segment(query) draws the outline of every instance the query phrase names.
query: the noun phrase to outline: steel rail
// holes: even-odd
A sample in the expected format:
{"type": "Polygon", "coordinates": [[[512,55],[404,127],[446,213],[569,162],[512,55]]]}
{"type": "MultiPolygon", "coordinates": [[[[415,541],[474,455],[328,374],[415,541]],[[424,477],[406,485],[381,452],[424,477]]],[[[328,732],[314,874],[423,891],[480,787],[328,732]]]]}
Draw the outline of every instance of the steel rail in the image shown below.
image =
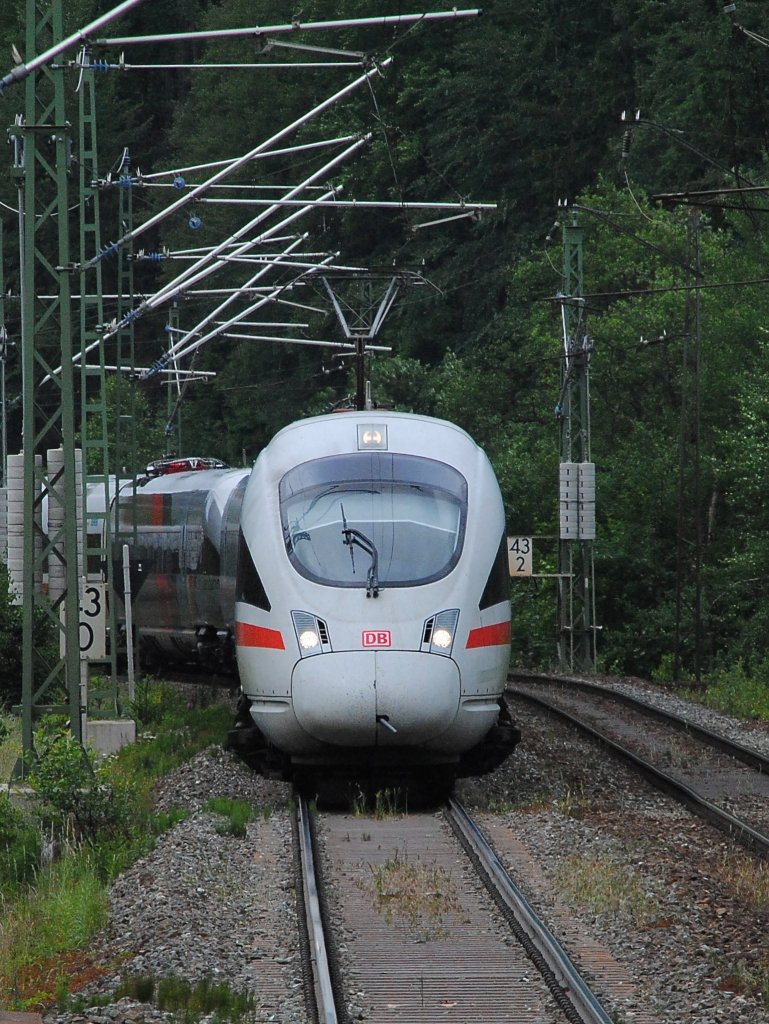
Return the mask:
{"type": "Polygon", "coordinates": [[[540,706],[567,722],[632,764],[656,787],[687,807],[695,814],[714,825],[756,855],[769,860],[769,837],[759,832],[743,821],[704,798],[698,793],[583,720],[542,697],[509,686],[506,692],[540,706]]]}
{"type": "Polygon", "coordinates": [[[559,993],[553,992],[562,1008],[567,1001],[573,1017],[575,1012],[579,1020],[585,1024],[612,1024],[613,1018],[607,1014],[555,937],[534,911],[519,888],[515,884],[473,819],[454,797],[449,800],[446,812],[452,825],[473,853],[489,887],[498,895],[512,914],[519,930],[525,935],[559,987],[559,993]]]}
{"type": "Polygon", "coordinates": [[[762,773],[769,773],[769,758],[754,750],[709,729],[692,722],[681,716],[658,707],[630,694],[612,689],[603,685],[576,678],[517,673],[510,673],[508,679],[517,679],[520,683],[528,680],[577,689],[583,692],[603,695],[627,706],[638,710],[657,720],[670,724],[679,731],[684,731],[762,773]]]}
{"type": "Polygon", "coordinates": [[[311,820],[307,802],[301,795],[297,795],[297,814],[305,914],[310,946],[310,955],[317,1019],[322,1024],[339,1024],[330,970],[328,950],[326,944],[316,871],[311,820]]]}

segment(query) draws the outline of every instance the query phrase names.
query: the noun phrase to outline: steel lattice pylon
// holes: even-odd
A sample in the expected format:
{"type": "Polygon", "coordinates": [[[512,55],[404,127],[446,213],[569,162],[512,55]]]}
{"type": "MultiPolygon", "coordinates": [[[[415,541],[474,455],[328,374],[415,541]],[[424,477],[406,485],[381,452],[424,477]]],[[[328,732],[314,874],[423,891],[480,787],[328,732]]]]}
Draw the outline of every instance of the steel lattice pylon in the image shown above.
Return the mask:
{"type": "MultiPolygon", "coordinates": [[[[585,329],[585,309],[583,295],[583,231],[572,214],[572,223],[563,225],[563,292],[561,300],[564,353],[561,392],[557,411],[561,427],[561,467],[591,464],[589,392],[589,371],[592,346],[585,329]]],[[[595,667],[594,564],[592,540],[582,539],[578,525],[575,539],[565,539],[562,527],[559,543],[558,601],[558,656],[560,668],[591,670],[595,667]]]]}
{"type": "MultiPolygon", "coordinates": [[[[24,537],[22,578],[23,634],[22,718],[24,751],[33,749],[34,722],[47,708],[67,713],[73,736],[82,739],[80,684],[77,500],[74,424],[74,386],[71,308],[69,209],[69,175],[72,169],[70,125],[66,117],[64,70],[44,66],[28,75],[25,82],[25,116],[15,127],[24,145],[19,194],[23,226],[21,245],[22,313],[21,332],[23,392],[24,537]],[[56,559],[64,564],[64,592],[54,603],[48,600],[40,585],[44,563],[56,559]],[[38,514],[45,496],[59,502],[64,509],[63,524],[52,536],[42,532],[38,514]],[[35,456],[54,446],[63,448],[62,470],[51,480],[35,456]],[[58,643],[39,649],[38,620],[52,624],[58,643]],[[38,294],[55,294],[55,299],[41,303],[38,294]]],[[[42,4],[26,0],[26,63],[63,38],[62,0],[42,4]]]]}

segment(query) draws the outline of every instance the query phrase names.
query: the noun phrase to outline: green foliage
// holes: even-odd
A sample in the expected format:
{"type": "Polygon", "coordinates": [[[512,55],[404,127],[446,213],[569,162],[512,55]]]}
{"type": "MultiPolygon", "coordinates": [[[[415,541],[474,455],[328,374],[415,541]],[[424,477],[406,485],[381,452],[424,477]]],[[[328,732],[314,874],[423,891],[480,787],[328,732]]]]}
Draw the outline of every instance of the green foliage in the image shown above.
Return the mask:
{"type": "Polygon", "coordinates": [[[249,993],[235,991],[225,984],[215,982],[208,978],[196,983],[174,976],[159,978],[149,975],[142,975],[125,978],[116,992],[116,999],[127,997],[145,1003],[153,1003],[159,1010],[174,1014],[174,1019],[184,1024],[191,1024],[207,1016],[216,1021],[236,1022],[252,1018],[256,1008],[255,997],[249,993]]]}
{"type": "MultiPolygon", "coordinates": [[[[179,810],[158,814],[153,808],[152,789],[157,778],[225,734],[231,716],[225,704],[188,710],[165,696],[163,713],[156,713],[158,704],[152,701],[155,735],[123,748],[116,756],[99,763],[70,738],[56,719],[47,720],[35,736],[37,759],[28,779],[40,799],[26,817],[0,796],[0,899],[3,903],[3,926],[0,930],[0,1004],[22,1009],[56,998],[63,1004],[72,1005],[67,974],[60,972],[56,985],[41,993],[41,977],[51,978],[53,968],[68,951],[87,948],[95,932],[104,925],[107,904],[106,883],[153,847],[156,836],[186,816],[179,810]],[[53,863],[44,867],[40,861],[40,836],[51,836],[53,863]]],[[[208,1012],[217,1012],[221,1019],[240,1019],[248,1010],[236,994],[229,996],[206,983],[202,988],[167,996],[169,1005],[191,1021],[208,1012]]],[[[234,809],[233,820],[242,820],[241,811],[234,809]]]]}
{"type": "MultiPolygon", "coordinates": [[[[107,436],[109,440],[108,465],[112,470],[126,476],[142,473],[148,463],[166,453],[165,417],[163,408],[152,402],[146,391],[141,390],[136,382],[123,379],[119,374],[106,380],[104,399],[107,436]]],[[[97,474],[103,471],[99,450],[93,447],[88,450],[87,472],[97,474]]],[[[87,427],[88,436],[100,436],[102,425],[89,423],[87,427]]]]}
{"type": "Polygon", "coordinates": [[[739,661],[727,669],[720,669],[708,674],[704,681],[705,687],[704,693],[696,692],[692,696],[714,708],[736,716],[751,719],[769,720],[769,660],[756,667],[755,673],[748,672],[743,662],[739,661]]]}
{"type": "Polygon", "coordinates": [[[164,683],[151,675],[144,675],[136,680],[135,689],[135,696],[130,708],[131,714],[141,726],[147,728],[155,725],[172,716],[180,714],[180,700],[178,692],[174,687],[164,683]]]}
{"type": "MultiPolygon", "coordinates": [[[[42,966],[73,950],[87,948],[94,934],[107,922],[108,895],[88,849],[69,849],[66,855],[37,873],[35,887],[24,889],[13,902],[5,907],[3,927],[0,931],[0,1002],[7,1006],[30,1005],[22,996],[42,966]]],[[[35,1004],[52,997],[53,993],[35,991],[31,1000],[35,1004]]]]}
{"type": "Polygon", "coordinates": [[[43,813],[59,836],[73,833],[79,839],[93,839],[101,832],[125,830],[128,809],[117,791],[107,781],[101,767],[97,766],[94,755],[84,749],[68,730],[62,731],[50,722],[44,724],[35,734],[35,751],[27,781],[41,800],[43,813]]]}
{"type": "MultiPolygon", "coordinates": [[[[767,476],[769,348],[765,342],[769,295],[765,284],[720,286],[764,278],[769,248],[759,194],[745,201],[745,210],[712,208],[703,220],[699,246],[703,288],[697,317],[691,292],[692,218],[687,210],[664,210],[647,195],[768,179],[769,111],[764,50],[731,26],[719,3],[535,0],[525,6],[489,0],[483,17],[384,32],[381,28],[313,33],[312,43],[395,56],[394,65],[291,141],[372,130],[374,136],[359,158],[330,175],[349,197],[435,200],[462,197],[499,202],[497,213],[413,232],[428,217],[404,211],[327,211],[307,223],[315,246],[366,266],[419,266],[434,285],[403,292],[380,337],[396,354],[371,366],[375,398],[383,405],[446,417],[469,430],[491,457],[501,483],[511,533],[556,534],[559,425],[553,413],[560,391],[562,339],[556,293],[562,289],[560,234],[552,229],[557,197],[579,198],[590,336],[595,344],[591,365],[593,456],[598,468],[597,615],[604,668],[648,674],[666,664],[681,678],[740,661],[755,677],[769,626],[769,526],[763,483],[767,476]],[[626,130],[617,124],[620,111],[641,108],[642,122],[626,130]]],[[[349,70],[259,72],[218,68],[194,73],[178,69],[99,76],[100,171],[105,174],[125,147],[144,172],[234,157],[268,138],[353,77],[349,70]]],[[[210,383],[189,388],[181,405],[181,448],[248,464],[279,427],[300,415],[324,411],[350,392],[350,373],[319,350],[219,339],[201,349],[195,367],[218,372],[210,383]]],[[[138,6],[121,19],[121,34],[174,31],[180,25],[212,29],[289,20],[295,12],[267,0],[171,0],[138,6]]],[[[123,435],[118,468],[135,469],[166,447],[167,390],[152,382],[113,381],[107,395],[112,461],[117,462],[114,425],[127,415],[137,438],[136,461],[130,465],[123,435]]],[[[515,658],[548,665],[554,649],[554,584],[514,581],[515,658]]],[[[21,620],[0,579],[0,702],[18,702],[21,673],[21,620]]],[[[300,14],[303,21],[401,12],[397,0],[308,0],[300,14]]],[[[308,171],[307,152],[261,161],[238,172],[238,184],[300,181],[308,171]]],[[[241,209],[206,205],[194,245],[217,244],[245,222],[241,209]]],[[[135,321],[136,362],[148,364],[166,349],[165,309],[135,321]]],[[[244,59],[244,42],[220,38],[178,45],[177,59],[222,63],[244,59]]],[[[162,224],[148,247],[190,248],[187,209],[162,224]]],[[[14,1],[0,9],[0,39],[6,51],[23,40],[24,6],[14,1]]],[[[136,294],[150,295],[178,266],[135,262],[136,294]]],[[[765,3],[740,0],[740,22],[760,34],[768,32],[765,3]]],[[[137,701],[137,714],[147,728],[163,719],[163,696],[147,691],[137,701]]],[[[137,223],[168,202],[161,189],[135,189],[137,223]]],[[[117,189],[101,196],[104,239],[119,235],[117,189]]],[[[302,312],[307,337],[339,336],[334,317],[302,312]]],[[[96,0],[65,4],[69,31],[102,11],[96,0]]],[[[187,294],[178,312],[185,328],[211,312],[206,300],[187,294]]],[[[535,571],[554,572],[554,543],[537,542],[535,571]]],[[[49,626],[41,621],[35,647],[57,650],[49,626]]],[[[0,175],[0,199],[15,206],[15,182],[0,175]]],[[[116,265],[103,261],[104,292],[116,291],[116,265]]],[[[8,361],[10,393],[22,389],[18,359],[8,361]]],[[[235,268],[221,267],[217,280],[223,288],[240,280],[235,268]]],[[[143,60],[164,62],[163,45],[143,47],[143,60]]],[[[10,335],[18,334],[16,302],[6,308],[10,335]]],[[[15,222],[8,218],[6,248],[16,251],[15,222]]],[[[300,301],[322,304],[308,284],[300,301]]],[[[18,410],[12,408],[11,434],[19,433],[18,410]]],[[[18,292],[13,268],[6,283],[18,292]]],[[[155,751],[165,765],[172,752],[155,751]]]]}
{"type": "Polygon", "coordinates": [[[13,804],[8,795],[0,793],[0,903],[33,879],[38,866],[41,842],[41,832],[31,817],[13,804]]]}
{"type": "MultiPolygon", "coordinates": [[[[0,561],[0,708],[17,704],[21,701],[21,691],[23,668],[22,654],[23,650],[23,623],[21,606],[13,602],[8,571],[5,565],[0,561]]],[[[33,676],[38,685],[45,681],[50,666],[58,659],[58,634],[56,628],[40,609],[35,609],[32,628],[34,653],[33,676]]]]}
{"type": "Polygon", "coordinates": [[[254,809],[248,801],[221,797],[216,797],[206,802],[203,809],[211,812],[222,817],[224,820],[217,822],[215,827],[218,834],[238,838],[246,838],[248,822],[254,818],[255,814],[254,809]]]}
{"type": "Polygon", "coordinates": [[[6,567],[0,562],[0,703],[14,703],[20,701],[22,672],[22,620],[21,607],[12,603],[10,592],[10,581],[6,567]]]}

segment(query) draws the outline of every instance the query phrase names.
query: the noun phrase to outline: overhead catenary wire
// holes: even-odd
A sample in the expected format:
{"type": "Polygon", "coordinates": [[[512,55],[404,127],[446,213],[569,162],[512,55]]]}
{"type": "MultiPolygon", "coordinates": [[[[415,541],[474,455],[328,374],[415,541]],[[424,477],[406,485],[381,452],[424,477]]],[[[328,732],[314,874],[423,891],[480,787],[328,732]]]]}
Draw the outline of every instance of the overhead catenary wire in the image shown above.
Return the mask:
{"type": "MultiPolygon", "coordinates": [[[[101,338],[93,342],[73,358],[74,363],[99,345],[101,341],[113,336],[123,327],[131,323],[149,310],[156,308],[178,295],[187,293],[191,285],[204,279],[218,268],[218,264],[208,265],[218,253],[216,247],[192,267],[186,270],[169,284],[122,317],[121,321],[108,325],[101,338]],[[199,272],[194,274],[197,267],[199,272]]],[[[273,227],[266,230],[259,236],[259,240],[278,232],[307,212],[311,207],[296,210],[273,227]]],[[[224,293],[232,298],[248,292],[249,288],[227,289],[224,293]]],[[[241,232],[245,233],[267,216],[268,210],[243,228],[241,232]]],[[[60,366],[46,377],[44,382],[61,372],[60,366]]],[[[256,240],[252,239],[242,244],[245,248],[256,244],[256,240]]],[[[262,268],[257,276],[261,276],[266,268],[262,268]]],[[[228,244],[239,233],[232,237],[224,244],[228,244]]],[[[345,154],[340,154],[336,159],[342,159],[345,154]]]]}
{"type": "MultiPolygon", "coordinates": [[[[477,211],[498,209],[498,204],[493,203],[466,201],[458,202],[395,201],[359,200],[340,200],[333,198],[323,201],[317,200],[316,205],[320,207],[335,207],[339,209],[374,209],[407,211],[412,210],[465,210],[461,217],[477,211]]],[[[296,205],[302,201],[292,200],[271,200],[267,198],[217,198],[205,197],[198,201],[200,204],[238,206],[253,206],[266,205],[273,202],[279,205],[296,205]]]]}
{"type": "MultiPolygon", "coordinates": [[[[225,332],[221,335],[226,338],[259,341],[284,344],[294,344],[313,347],[322,347],[356,353],[356,347],[353,343],[316,339],[310,339],[299,337],[290,337],[249,334],[244,334],[236,332],[225,332]]],[[[363,350],[367,352],[392,352],[392,346],[386,346],[366,344],[363,350]]]]}
{"type": "MultiPolygon", "coordinates": [[[[656,288],[627,289],[611,291],[586,293],[581,297],[585,299],[610,298],[618,298],[670,293],[675,292],[689,292],[699,290],[714,290],[726,288],[746,287],[769,283],[769,276],[735,281],[711,282],[702,281],[691,285],[673,285],[656,288]]],[[[546,296],[542,301],[555,302],[563,302],[563,296],[546,296]]]]}
{"type": "MultiPolygon", "coordinates": [[[[276,156],[293,155],[301,152],[330,147],[336,145],[347,145],[358,138],[360,134],[350,134],[342,136],[284,147],[271,150],[254,155],[254,161],[271,158],[276,156]]],[[[141,183],[171,176],[176,177],[189,173],[208,170],[218,167],[229,166],[235,158],[196,164],[163,170],[158,172],[144,173],[136,179],[141,183]]]]}
{"type": "Polygon", "coordinates": [[[297,19],[289,23],[265,26],[256,25],[247,27],[149,35],[99,38],[92,41],[95,46],[122,46],[199,40],[203,41],[224,38],[253,37],[260,38],[268,35],[291,34],[301,31],[323,31],[328,29],[374,27],[396,27],[438,20],[453,20],[481,15],[480,9],[454,10],[442,12],[432,12],[310,22],[303,22],[297,19]]]}
{"type": "Polygon", "coordinates": [[[215,70],[280,70],[346,68],[353,68],[363,66],[364,62],[360,60],[349,60],[345,61],[305,61],[260,62],[252,63],[245,62],[219,63],[173,63],[129,64],[125,63],[109,64],[97,61],[81,65],[76,62],[67,63],[67,67],[89,69],[99,72],[118,70],[122,72],[137,71],[152,71],[187,70],[192,71],[215,70]]]}
{"type": "Polygon", "coordinates": [[[69,36],[58,42],[27,62],[22,62],[14,68],[0,80],[0,94],[10,85],[25,79],[35,71],[51,63],[55,57],[74,46],[87,40],[90,35],[99,31],[121,16],[140,4],[144,0],[125,0],[121,4],[92,21],[69,36]]]}
{"type": "MultiPolygon", "coordinates": [[[[258,155],[270,149],[273,145],[311,121],[366,82],[373,75],[379,73],[381,67],[377,66],[343,87],[266,140],[220,169],[206,182],[193,188],[190,192],[183,195],[176,201],[135,228],[131,229],[103,252],[92,258],[81,270],[93,265],[108,254],[112,254],[162,222],[179,210],[191,204],[210,187],[246,165],[258,155]]],[[[385,68],[391,61],[390,57],[380,65],[385,68]]]]}
{"type": "MultiPolygon", "coordinates": [[[[235,301],[249,295],[252,288],[261,278],[265,276],[269,268],[263,267],[237,290],[230,295],[191,329],[180,333],[181,337],[169,348],[169,354],[176,354],[177,350],[182,349],[194,338],[199,337],[202,331],[211,324],[216,322],[216,318],[220,315],[235,301]]],[[[302,239],[297,239],[284,249],[283,257],[290,255],[301,243],[302,239]]],[[[246,314],[244,313],[234,320],[231,318],[217,325],[217,329],[231,326],[235,322],[239,322],[246,314]]],[[[216,329],[203,340],[208,340],[216,335],[216,329]]],[[[280,262],[276,260],[276,265],[280,262]]]]}
{"type": "MultiPolygon", "coordinates": [[[[157,307],[199,281],[217,269],[216,265],[210,266],[216,258],[232,241],[241,239],[265,221],[278,207],[270,206],[219,245],[203,256],[193,266],[188,268],[138,307],[126,314],[119,323],[110,328],[106,336],[110,336],[148,310],[157,307]]],[[[289,192],[288,197],[297,194],[304,187],[327,175],[330,170],[355,152],[368,141],[368,136],[355,141],[352,145],[329,161],[306,181],[289,192]]],[[[313,209],[312,203],[296,210],[270,229],[264,231],[256,238],[243,242],[231,254],[246,252],[260,241],[283,229],[289,224],[313,209]]]]}
{"type": "MultiPolygon", "coordinates": [[[[268,293],[229,321],[200,338],[193,341],[180,351],[181,341],[162,357],[158,365],[164,365],[164,361],[170,357],[181,358],[188,356],[218,335],[222,334],[226,328],[236,324],[245,317],[250,315],[279,296],[281,292],[292,285],[295,281],[287,284],[276,286],[272,292],[268,293]]],[[[316,267],[303,273],[300,277],[308,277],[322,269],[323,263],[316,267]]]]}

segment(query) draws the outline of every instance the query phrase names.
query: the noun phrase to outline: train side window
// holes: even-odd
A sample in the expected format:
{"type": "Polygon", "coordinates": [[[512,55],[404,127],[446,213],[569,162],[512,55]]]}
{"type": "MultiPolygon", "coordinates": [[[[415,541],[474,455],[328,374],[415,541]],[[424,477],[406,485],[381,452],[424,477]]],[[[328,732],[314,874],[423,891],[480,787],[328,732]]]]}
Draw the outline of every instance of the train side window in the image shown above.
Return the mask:
{"type": "Polygon", "coordinates": [[[506,537],[503,533],[501,541],[479,603],[479,611],[510,599],[510,580],[506,537]]]}
{"type": "Polygon", "coordinates": [[[271,605],[261,580],[255,566],[241,528],[238,539],[238,555],[236,585],[236,600],[245,602],[266,611],[271,611],[271,605]]]}
{"type": "Polygon", "coordinates": [[[220,556],[213,543],[208,537],[204,537],[202,544],[199,572],[206,575],[217,576],[220,574],[220,556]]]}

